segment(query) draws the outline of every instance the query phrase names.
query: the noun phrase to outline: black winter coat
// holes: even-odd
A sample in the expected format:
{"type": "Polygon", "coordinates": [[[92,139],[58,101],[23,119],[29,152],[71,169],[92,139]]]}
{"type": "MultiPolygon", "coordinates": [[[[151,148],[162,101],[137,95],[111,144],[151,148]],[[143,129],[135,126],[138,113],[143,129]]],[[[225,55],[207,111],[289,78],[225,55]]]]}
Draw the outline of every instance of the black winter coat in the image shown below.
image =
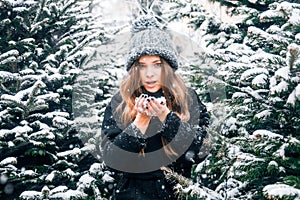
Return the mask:
{"type": "MultiPolygon", "coordinates": [[[[188,104],[190,115],[190,119],[187,123],[183,121],[172,111],[168,114],[163,124],[157,117],[153,116],[147,129],[145,134],[142,134],[139,129],[132,124],[125,127],[121,120],[121,117],[116,114],[115,109],[122,101],[120,93],[115,94],[106,108],[104,118],[102,125],[102,142],[101,144],[102,156],[107,166],[116,171],[120,178],[112,199],[122,200],[133,199],[139,200],[170,199],[175,199],[172,182],[166,180],[163,172],[159,167],[166,166],[185,177],[190,178],[192,165],[200,162],[205,156],[201,155],[200,149],[202,145],[204,137],[206,137],[207,133],[204,127],[208,125],[209,121],[209,117],[205,105],[202,103],[194,90],[188,89],[190,98],[188,104]],[[176,153],[175,155],[167,155],[163,149],[162,138],[164,138],[176,153]],[[143,148],[144,154],[141,153],[143,148]]],[[[160,97],[164,95],[162,90],[155,93],[144,92],[150,96],[160,97]]]]}

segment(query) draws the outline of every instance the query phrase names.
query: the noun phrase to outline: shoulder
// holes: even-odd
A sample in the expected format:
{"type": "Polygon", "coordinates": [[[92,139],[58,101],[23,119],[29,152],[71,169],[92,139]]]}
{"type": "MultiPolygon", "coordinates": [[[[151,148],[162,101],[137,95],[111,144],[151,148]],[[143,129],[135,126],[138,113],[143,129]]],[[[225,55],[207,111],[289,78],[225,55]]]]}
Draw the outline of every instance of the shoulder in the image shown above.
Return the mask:
{"type": "Polygon", "coordinates": [[[118,90],[112,97],[110,103],[112,107],[117,106],[122,102],[122,97],[120,91],[118,90]]]}
{"type": "Polygon", "coordinates": [[[112,95],[112,100],[120,100],[118,101],[122,100],[122,96],[121,95],[120,90],[117,90],[113,96],[112,95]]]}
{"type": "Polygon", "coordinates": [[[187,87],[187,92],[188,100],[194,102],[200,102],[199,96],[198,95],[195,89],[191,88],[192,87],[187,87]]]}
{"type": "Polygon", "coordinates": [[[204,104],[200,99],[198,94],[195,89],[191,88],[192,87],[187,87],[187,91],[189,100],[190,102],[191,100],[190,105],[194,106],[195,104],[199,104],[198,105],[201,111],[202,110],[206,110],[206,106],[204,104]]]}
{"type": "Polygon", "coordinates": [[[189,111],[191,116],[190,121],[193,121],[202,126],[208,126],[210,117],[205,104],[201,101],[195,89],[189,88],[188,89],[189,97],[189,101],[190,101],[188,105],[189,111]]]}
{"type": "Polygon", "coordinates": [[[116,112],[117,109],[122,102],[122,98],[120,92],[118,91],[109,99],[107,99],[105,108],[105,113],[112,115],[112,114],[116,112]]]}
{"type": "Polygon", "coordinates": [[[198,96],[195,89],[191,88],[192,87],[187,87],[187,91],[189,95],[194,95],[198,96]]]}
{"type": "Polygon", "coordinates": [[[104,120],[104,121],[109,120],[107,121],[114,119],[118,124],[120,120],[119,113],[123,111],[117,111],[119,107],[122,102],[122,98],[120,93],[118,90],[111,98],[107,105],[105,109],[104,120]]]}

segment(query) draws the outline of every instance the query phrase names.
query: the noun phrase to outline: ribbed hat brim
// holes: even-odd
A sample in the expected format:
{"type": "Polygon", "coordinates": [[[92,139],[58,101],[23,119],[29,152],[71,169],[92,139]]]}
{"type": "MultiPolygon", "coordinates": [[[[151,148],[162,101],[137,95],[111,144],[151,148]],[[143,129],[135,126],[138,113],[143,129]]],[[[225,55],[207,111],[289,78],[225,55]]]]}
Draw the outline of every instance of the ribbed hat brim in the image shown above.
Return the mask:
{"type": "Polygon", "coordinates": [[[177,53],[173,43],[172,42],[170,36],[165,32],[157,28],[150,28],[136,33],[135,32],[131,39],[130,44],[129,52],[127,58],[126,66],[127,72],[131,67],[136,60],[140,57],[144,55],[157,55],[167,61],[174,70],[178,69],[177,53]]]}

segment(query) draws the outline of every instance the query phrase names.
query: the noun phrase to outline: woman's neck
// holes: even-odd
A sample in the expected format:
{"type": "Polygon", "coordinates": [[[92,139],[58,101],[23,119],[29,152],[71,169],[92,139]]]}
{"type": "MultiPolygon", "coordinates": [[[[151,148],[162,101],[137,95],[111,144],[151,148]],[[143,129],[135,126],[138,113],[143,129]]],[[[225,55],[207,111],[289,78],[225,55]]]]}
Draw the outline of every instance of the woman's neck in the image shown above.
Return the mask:
{"type": "Polygon", "coordinates": [[[159,97],[164,96],[162,88],[161,87],[158,91],[154,92],[151,92],[147,91],[142,85],[141,89],[142,87],[142,93],[149,95],[147,96],[159,97]]]}

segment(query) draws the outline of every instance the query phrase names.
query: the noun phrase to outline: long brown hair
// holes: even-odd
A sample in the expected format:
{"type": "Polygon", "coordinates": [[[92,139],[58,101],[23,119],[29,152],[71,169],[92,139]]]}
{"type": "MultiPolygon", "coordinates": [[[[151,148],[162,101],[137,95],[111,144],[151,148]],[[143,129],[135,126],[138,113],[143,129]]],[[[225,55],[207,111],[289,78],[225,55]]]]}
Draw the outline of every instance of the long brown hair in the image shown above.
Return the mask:
{"type": "MultiPolygon", "coordinates": [[[[165,96],[168,107],[170,110],[176,112],[183,121],[189,121],[190,115],[188,108],[188,93],[187,88],[182,79],[170,66],[166,61],[161,58],[163,64],[162,69],[162,81],[161,79],[162,86],[162,90],[165,96]]],[[[135,62],[129,71],[129,75],[121,82],[120,89],[120,94],[122,98],[122,101],[116,110],[118,116],[121,116],[121,119],[125,127],[135,119],[137,112],[133,108],[135,104],[135,98],[142,94],[141,81],[138,68],[135,62]]],[[[168,155],[176,155],[176,154],[164,138],[162,138],[162,141],[165,152],[168,155]]]]}

